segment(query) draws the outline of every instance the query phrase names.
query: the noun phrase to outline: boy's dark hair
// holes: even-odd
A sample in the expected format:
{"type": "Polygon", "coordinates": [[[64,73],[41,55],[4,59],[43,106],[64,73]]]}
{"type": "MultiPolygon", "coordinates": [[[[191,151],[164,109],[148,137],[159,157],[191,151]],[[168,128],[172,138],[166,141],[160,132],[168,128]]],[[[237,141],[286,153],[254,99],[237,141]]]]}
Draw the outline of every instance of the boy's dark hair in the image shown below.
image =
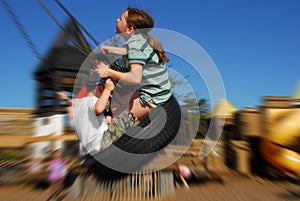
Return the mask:
{"type": "Polygon", "coordinates": [[[116,80],[112,78],[99,78],[99,77],[96,73],[92,73],[88,78],[86,85],[88,91],[93,91],[96,87],[100,85],[104,87],[104,85],[107,79],[111,79],[116,86],[116,80]]]}

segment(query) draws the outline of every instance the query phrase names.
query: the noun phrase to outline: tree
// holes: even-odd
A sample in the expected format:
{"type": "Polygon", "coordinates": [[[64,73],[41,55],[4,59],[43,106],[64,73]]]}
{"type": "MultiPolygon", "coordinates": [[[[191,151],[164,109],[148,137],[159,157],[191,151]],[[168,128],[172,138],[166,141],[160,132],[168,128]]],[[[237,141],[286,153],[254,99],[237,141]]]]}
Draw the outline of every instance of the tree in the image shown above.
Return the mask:
{"type": "Polygon", "coordinates": [[[200,115],[199,120],[199,125],[197,134],[197,138],[204,138],[206,135],[209,125],[209,119],[207,119],[207,117],[209,113],[209,106],[206,99],[203,98],[199,100],[198,103],[200,115]]]}

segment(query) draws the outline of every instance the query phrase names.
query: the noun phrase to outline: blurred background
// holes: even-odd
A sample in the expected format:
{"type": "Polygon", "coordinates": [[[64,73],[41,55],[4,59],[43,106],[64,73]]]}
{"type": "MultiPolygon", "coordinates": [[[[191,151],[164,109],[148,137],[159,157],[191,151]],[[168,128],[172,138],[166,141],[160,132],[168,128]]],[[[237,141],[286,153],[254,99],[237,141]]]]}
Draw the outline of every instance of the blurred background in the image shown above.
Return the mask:
{"type": "Polygon", "coordinates": [[[83,1],[9,1],[1,0],[0,14],[1,22],[1,58],[0,143],[0,200],[42,200],[47,195],[50,184],[47,180],[49,173],[48,166],[54,150],[61,150],[67,163],[68,177],[65,182],[62,192],[65,200],[132,200],[136,199],[191,200],[225,200],[296,200],[300,198],[299,184],[300,168],[300,108],[299,55],[300,39],[299,15],[300,2],[293,0],[288,2],[278,1],[224,2],[220,1],[200,2],[189,1],[172,3],[166,1],[142,2],[138,1],[100,2],[93,0],[83,1]],[[144,8],[154,16],[158,28],[173,30],[188,37],[197,43],[214,63],[223,82],[226,94],[215,102],[212,97],[204,77],[192,66],[180,56],[170,54],[171,61],[167,64],[170,69],[175,93],[181,105],[183,122],[180,137],[174,145],[168,146],[164,152],[144,166],[146,170],[155,170],[167,161],[175,162],[160,171],[141,172],[127,176],[119,180],[104,181],[88,176],[85,169],[78,168],[82,160],[82,155],[76,133],[69,124],[66,107],[67,103],[58,99],[55,91],[65,90],[70,98],[74,98],[79,90],[74,85],[82,63],[94,48],[103,43],[121,43],[114,33],[115,21],[127,6],[144,8]],[[207,157],[200,157],[202,152],[208,153],[207,157]]]}

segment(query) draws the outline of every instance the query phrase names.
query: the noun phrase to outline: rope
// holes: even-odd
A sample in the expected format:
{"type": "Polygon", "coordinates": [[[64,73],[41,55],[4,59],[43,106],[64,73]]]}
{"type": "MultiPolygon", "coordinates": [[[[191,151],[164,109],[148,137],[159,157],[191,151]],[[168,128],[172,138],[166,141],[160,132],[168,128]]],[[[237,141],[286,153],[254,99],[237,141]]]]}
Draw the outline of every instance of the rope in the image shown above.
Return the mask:
{"type": "Polygon", "coordinates": [[[31,49],[35,55],[35,56],[41,60],[43,60],[41,55],[37,49],[36,45],[33,43],[31,38],[27,32],[26,32],[25,28],[20,22],[17,16],[10,5],[4,0],[1,0],[2,3],[5,8],[14,22],[21,33],[25,39],[31,49]]]}
{"type": "MultiPolygon", "coordinates": [[[[4,7],[7,11],[14,22],[16,26],[19,30],[26,41],[28,45],[33,52],[36,57],[46,64],[47,63],[39,52],[36,45],[34,44],[32,39],[25,29],[25,28],[12,8],[5,0],[1,0],[2,3],[4,7]]],[[[38,2],[44,9],[57,25],[67,34],[69,38],[80,51],[86,56],[88,56],[89,52],[87,52],[83,49],[79,43],[75,41],[73,37],[59,21],[55,18],[53,14],[45,5],[41,0],[37,0],[38,2]]]]}
{"type": "MultiPolygon", "coordinates": [[[[78,26],[89,38],[89,39],[93,41],[97,48],[98,46],[99,48],[100,44],[90,32],[88,32],[86,28],[74,17],[71,13],[60,1],[61,0],[55,0],[55,1],[60,8],[75,22],[78,26]]],[[[108,54],[106,55],[110,62],[113,63],[117,59],[112,55],[108,54]]]]}
{"type": "Polygon", "coordinates": [[[76,41],[75,40],[73,37],[68,31],[59,21],[54,15],[41,0],[37,0],[37,1],[40,5],[52,19],[69,37],[69,38],[78,48],[85,56],[88,56],[89,52],[86,52],[84,48],[82,48],[82,46],[76,41]]]}
{"type": "Polygon", "coordinates": [[[71,13],[59,0],[55,0],[55,1],[62,10],[72,19],[74,20],[72,21],[76,21],[75,22],[84,32],[95,44],[98,47],[100,44],[93,36],[90,32],[88,32],[84,26],[74,17],[71,13]]]}

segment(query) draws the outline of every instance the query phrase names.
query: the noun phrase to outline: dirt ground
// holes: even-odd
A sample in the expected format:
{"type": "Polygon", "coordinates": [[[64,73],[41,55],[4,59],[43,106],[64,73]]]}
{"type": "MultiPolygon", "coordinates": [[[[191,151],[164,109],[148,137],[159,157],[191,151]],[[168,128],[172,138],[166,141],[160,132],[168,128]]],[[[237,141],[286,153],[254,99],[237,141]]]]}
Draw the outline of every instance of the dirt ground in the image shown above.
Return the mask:
{"type": "MultiPolygon", "coordinates": [[[[273,201],[293,201],[300,200],[300,186],[287,181],[274,181],[266,180],[256,177],[247,178],[234,174],[223,177],[223,183],[221,183],[214,181],[191,183],[189,188],[187,188],[183,185],[177,186],[173,195],[168,196],[155,200],[170,201],[222,201],[226,200],[235,201],[264,201],[268,200],[273,201]]],[[[42,201],[47,199],[47,188],[35,188],[32,186],[23,184],[21,185],[0,185],[0,201],[42,201]]],[[[95,198],[88,197],[75,199],[66,197],[64,201],[95,200],[103,200],[101,197],[95,198]]]]}

